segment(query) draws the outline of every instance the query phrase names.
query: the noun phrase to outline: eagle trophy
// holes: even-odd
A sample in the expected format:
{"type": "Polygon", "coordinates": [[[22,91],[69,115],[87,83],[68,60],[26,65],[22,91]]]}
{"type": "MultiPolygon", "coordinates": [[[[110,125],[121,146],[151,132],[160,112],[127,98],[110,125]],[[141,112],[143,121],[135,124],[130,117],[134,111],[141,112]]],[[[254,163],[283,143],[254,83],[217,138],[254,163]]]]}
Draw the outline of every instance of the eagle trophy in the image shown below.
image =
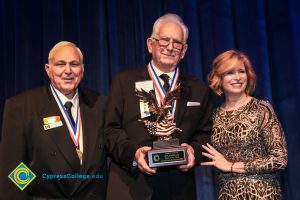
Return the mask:
{"type": "Polygon", "coordinates": [[[167,92],[164,99],[163,98],[163,103],[159,106],[157,99],[155,95],[155,91],[153,90],[149,90],[151,91],[147,92],[141,88],[141,90],[135,89],[135,92],[137,96],[138,96],[140,100],[147,102],[151,115],[155,117],[155,122],[159,122],[164,119],[167,124],[169,116],[169,112],[172,106],[172,102],[175,100],[179,99],[180,95],[180,84],[178,84],[171,92],[171,90],[167,92]]]}

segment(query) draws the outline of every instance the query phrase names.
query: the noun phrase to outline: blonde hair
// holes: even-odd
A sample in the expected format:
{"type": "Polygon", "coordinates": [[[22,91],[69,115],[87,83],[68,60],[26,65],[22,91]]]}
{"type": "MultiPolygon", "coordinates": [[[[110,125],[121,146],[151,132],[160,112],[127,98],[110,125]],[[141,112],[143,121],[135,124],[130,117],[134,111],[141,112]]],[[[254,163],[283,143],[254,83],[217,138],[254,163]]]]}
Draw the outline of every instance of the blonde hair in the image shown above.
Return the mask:
{"type": "Polygon", "coordinates": [[[208,80],[210,84],[210,88],[214,91],[214,93],[220,96],[221,96],[223,92],[221,86],[222,76],[226,73],[241,65],[244,65],[246,71],[247,77],[247,85],[245,91],[246,94],[248,95],[254,92],[256,83],[256,75],[254,71],[251,63],[247,55],[244,53],[240,51],[236,50],[228,50],[218,55],[214,60],[212,64],[212,69],[208,76],[208,80]]]}
{"type": "Polygon", "coordinates": [[[187,27],[184,23],[181,17],[175,14],[169,13],[158,18],[155,22],[153,26],[151,37],[155,37],[157,35],[160,28],[163,23],[171,22],[179,25],[181,28],[183,32],[183,43],[187,43],[186,42],[188,38],[189,32],[187,27]]]}
{"type": "Polygon", "coordinates": [[[52,49],[50,51],[48,57],[48,63],[50,64],[53,60],[53,54],[56,49],[63,46],[71,46],[75,47],[78,52],[80,59],[81,63],[83,63],[83,55],[81,51],[74,43],[66,41],[62,41],[54,45],[52,49]]]}

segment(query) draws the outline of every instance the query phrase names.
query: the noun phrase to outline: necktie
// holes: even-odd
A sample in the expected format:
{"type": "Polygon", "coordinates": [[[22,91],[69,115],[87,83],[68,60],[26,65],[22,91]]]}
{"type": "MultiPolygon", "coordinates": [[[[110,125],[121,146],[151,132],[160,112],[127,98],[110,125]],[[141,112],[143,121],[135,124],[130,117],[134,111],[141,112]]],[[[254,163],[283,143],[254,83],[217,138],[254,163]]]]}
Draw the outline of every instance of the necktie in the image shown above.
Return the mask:
{"type": "Polygon", "coordinates": [[[72,102],[68,101],[64,104],[64,105],[66,109],[70,119],[73,126],[75,125],[75,122],[73,118],[71,110],[72,106],[72,102]]]}
{"type": "Polygon", "coordinates": [[[164,82],[163,87],[166,92],[168,92],[170,87],[169,81],[170,77],[166,74],[161,74],[160,77],[164,82]]]}

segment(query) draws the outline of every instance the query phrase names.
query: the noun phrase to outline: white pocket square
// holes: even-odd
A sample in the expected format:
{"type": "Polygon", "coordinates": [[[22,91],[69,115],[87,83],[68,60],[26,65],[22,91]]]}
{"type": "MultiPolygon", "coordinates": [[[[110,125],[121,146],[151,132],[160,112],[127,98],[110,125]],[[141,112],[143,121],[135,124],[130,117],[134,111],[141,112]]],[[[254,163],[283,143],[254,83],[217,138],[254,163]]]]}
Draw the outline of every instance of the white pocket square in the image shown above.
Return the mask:
{"type": "Polygon", "coordinates": [[[192,102],[188,101],[187,104],[187,106],[200,106],[200,102],[192,102]]]}

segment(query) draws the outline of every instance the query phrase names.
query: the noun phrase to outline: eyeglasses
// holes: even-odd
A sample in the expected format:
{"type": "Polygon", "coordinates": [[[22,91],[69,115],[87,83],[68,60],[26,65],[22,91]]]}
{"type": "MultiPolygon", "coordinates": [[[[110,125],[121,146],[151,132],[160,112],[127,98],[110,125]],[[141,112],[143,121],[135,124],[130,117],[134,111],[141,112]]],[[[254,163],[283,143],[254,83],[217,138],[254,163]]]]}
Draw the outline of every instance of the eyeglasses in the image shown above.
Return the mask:
{"type": "Polygon", "coordinates": [[[156,42],[157,40],[160,46],[165,48],[166,47],[171,43],[172,43],[174,49],[178,50],[182,50],[182,49],[184,45],[183,43],[174,39],[168,38],[161,38],[159,39],[152,37],[154,40],[155,38],[156,42]]]}

